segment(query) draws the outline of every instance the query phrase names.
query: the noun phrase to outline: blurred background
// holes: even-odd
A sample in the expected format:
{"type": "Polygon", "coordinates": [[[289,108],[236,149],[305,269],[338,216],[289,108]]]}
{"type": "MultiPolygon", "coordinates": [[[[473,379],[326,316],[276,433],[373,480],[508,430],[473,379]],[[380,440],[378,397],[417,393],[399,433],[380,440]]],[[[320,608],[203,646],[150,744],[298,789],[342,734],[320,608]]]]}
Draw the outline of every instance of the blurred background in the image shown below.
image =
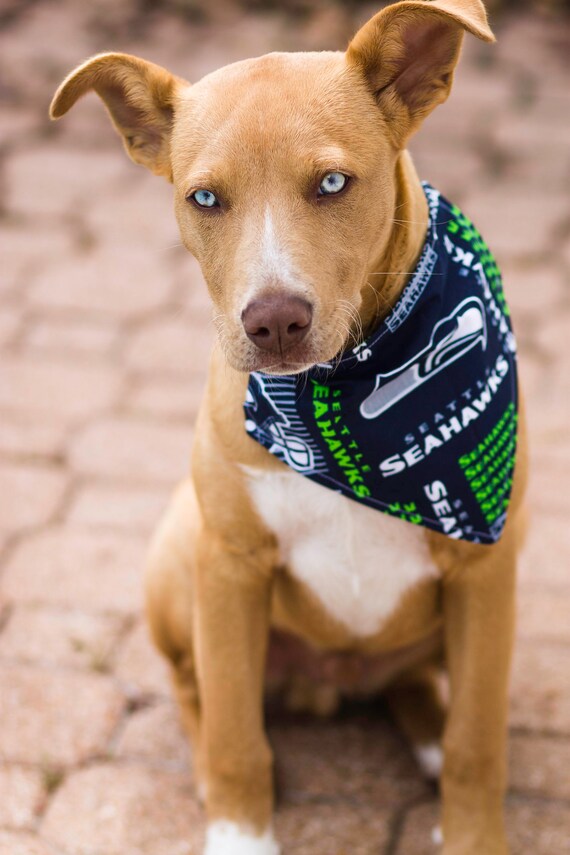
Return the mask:
{"type": "MultiPolygon", "coordinates": [[[[48,101],[70,68],[102,49],[137,53],[192,81],[227,62],[270,51],[343,48],[356,28],[382,3],[306,1],[153,0],[0,0],[0,855],[197,855],[204,822],[192,790],[192,769],[162,663],[150,646],[142,617],[141,570],[148,536],[174,483],[184,475],[212,334],[208,299],[197,265],[180,246],[168,184],[129,162],[98,99],[90,94],[59,124],[47,121],[48,101]]],[[[461,206],[483,232],[502,265],[519,341],[532,444],[531,529],[521,565],[519,637],[512,688],[511,788],[507,810],[514,855],[556,855],[570,851],[570,440],[570,21],[566,1],[494,3],[489,6],[499,45],[492,47],[467,39],[452,98],[431,117],[411,146],[420,174],[461,206]]],[[[422,855],[436,851],[430,839],[438,804],[381,707],[351,707],[326,724],[294,716],[272,718],[271,735],[277,754],[280,803],[276,824],[287,853],[304,855],[422,855]]]]}

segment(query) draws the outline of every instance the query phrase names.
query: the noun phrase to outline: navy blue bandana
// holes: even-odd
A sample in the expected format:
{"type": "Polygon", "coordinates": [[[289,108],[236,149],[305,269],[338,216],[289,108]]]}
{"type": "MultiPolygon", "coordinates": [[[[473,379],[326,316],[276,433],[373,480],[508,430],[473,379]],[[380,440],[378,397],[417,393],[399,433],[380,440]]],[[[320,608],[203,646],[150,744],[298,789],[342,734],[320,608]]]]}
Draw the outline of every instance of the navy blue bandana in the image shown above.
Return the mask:
{"type": "Polygon", "coordinates": [[[246,429],[250,436],[297,472],[352,499],[392,515],[458,539],[481,543],[496,543],[504,527],[510,497],[516,449],[517,417],[516,347],[497,265],[478,231],[466,217],[429,185],[423,184],[430,211],[427,238],[416,269],[393,309],[370,337],[329,364],[318,365],[302,375],[280,377],[251,373],[245,405],[246,429]]]}

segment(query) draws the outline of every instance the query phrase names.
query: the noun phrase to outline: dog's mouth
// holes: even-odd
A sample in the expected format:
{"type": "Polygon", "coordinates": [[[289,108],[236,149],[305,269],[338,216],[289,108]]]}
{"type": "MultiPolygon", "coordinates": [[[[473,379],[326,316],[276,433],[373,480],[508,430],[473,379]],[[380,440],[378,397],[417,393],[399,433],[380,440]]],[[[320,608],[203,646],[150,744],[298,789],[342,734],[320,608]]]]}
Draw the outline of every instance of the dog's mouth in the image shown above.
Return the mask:
{"type": "Polygon", "coordinates": [[[267,366],[258,367],[253,370],[277,376],[301,374],[313,368],[318,363],[310,362],[296,362],[284,360],[267,366]]]}
{"type": "Polygon", "coordinates": [[[251,364],[247,369],[248,373],[255,372],[261,372],[267,374],[278,376],[300,374],[306,372],[318,364],[320,360],[313,358],[303,358],[299,355],[260,353],[252,360],[251,364]]]}
{"type": "Polygon", "coordinates": [[[249,354],[246,366],[241,369],[249,373],[256,372],[277,376],[301,374],[319,366],[330,366],[340,358],[348,345],[348,340],[340,343],[337,336],[335,344],[331,344],[327,347],[321,342],[306,342],[283,353],[265,352],[257,350],[249,354]]]}

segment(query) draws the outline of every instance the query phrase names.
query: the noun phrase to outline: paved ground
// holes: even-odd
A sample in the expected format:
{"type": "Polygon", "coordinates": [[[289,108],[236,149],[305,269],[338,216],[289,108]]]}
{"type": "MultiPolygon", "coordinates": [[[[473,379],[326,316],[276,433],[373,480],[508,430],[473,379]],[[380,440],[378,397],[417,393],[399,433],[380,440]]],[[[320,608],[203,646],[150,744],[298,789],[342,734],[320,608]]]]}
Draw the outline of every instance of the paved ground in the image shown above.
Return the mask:
{"type": "MultiPolygon", "coordinates": [[[[173,483],[184,473],[211,335],[208,303],[196,264],[180,248],[170,204],[170,188],[128,162],[95,97],[87,99],[62,123],[51,127],[46,120],[48,98],[68,68],[97,50],[113,48],[140,53],[192,79],[228,60],[277,48],[342,46],[355,21],[323,1],[314,15],[289,19],[280,13],[239,18],[230,1],[212,5],[212,22],[182,19],[167,10],[141,17],[134,1],[2,3],[0,41],[2,233],[0,341],[0,855],[182,855],[198,852],[203,820],[193,794],[191,765],[161,661],[150,647],[141,617],[141,566],[148,535],[173,483]]],[[[570,390],[570,152],[569,28],[561,20],[519,16],[503,22],[496,50],[469,43],[452,100],[435,115],[414,147],[421,173],[462,205],[488,237],[503,265],[520,341],[533,447],[532,527],[521,571],[519,640],[512,692],[512,786],[507,809],[514,855],[559,855],[570,850],[570,527],[570,440],[568,429],[570,390]]],[[[437,804],[387,719],[367,708],[326,725],[294,719],[273,723],[282,799],[276,825],[291,855],[422,855],[433,851],[429,836],[437,804]]]]}

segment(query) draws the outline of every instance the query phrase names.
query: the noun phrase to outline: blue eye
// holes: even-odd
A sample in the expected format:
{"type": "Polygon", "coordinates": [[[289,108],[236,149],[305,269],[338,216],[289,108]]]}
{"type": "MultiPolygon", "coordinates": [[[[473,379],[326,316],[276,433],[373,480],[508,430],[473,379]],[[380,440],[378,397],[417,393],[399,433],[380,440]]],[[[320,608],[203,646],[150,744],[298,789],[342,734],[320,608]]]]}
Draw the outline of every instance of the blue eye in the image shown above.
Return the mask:
{"type": "Polygon", "coordinates": [[[219,207],[220,204],[216,196],[211,191],[204,189],[200,189],[191,194],[190,198],[194,200],[198,206],[205,208],[210,208],[219,207]]]}
{"type": "Polygon", "coordinates": [[[348,181],[348,176],[340,172],[332,172],[327,174],[326,174],[320,183],[318,191],[319,195],[332,195],[340,193],[345,187],[348,181]]]}

